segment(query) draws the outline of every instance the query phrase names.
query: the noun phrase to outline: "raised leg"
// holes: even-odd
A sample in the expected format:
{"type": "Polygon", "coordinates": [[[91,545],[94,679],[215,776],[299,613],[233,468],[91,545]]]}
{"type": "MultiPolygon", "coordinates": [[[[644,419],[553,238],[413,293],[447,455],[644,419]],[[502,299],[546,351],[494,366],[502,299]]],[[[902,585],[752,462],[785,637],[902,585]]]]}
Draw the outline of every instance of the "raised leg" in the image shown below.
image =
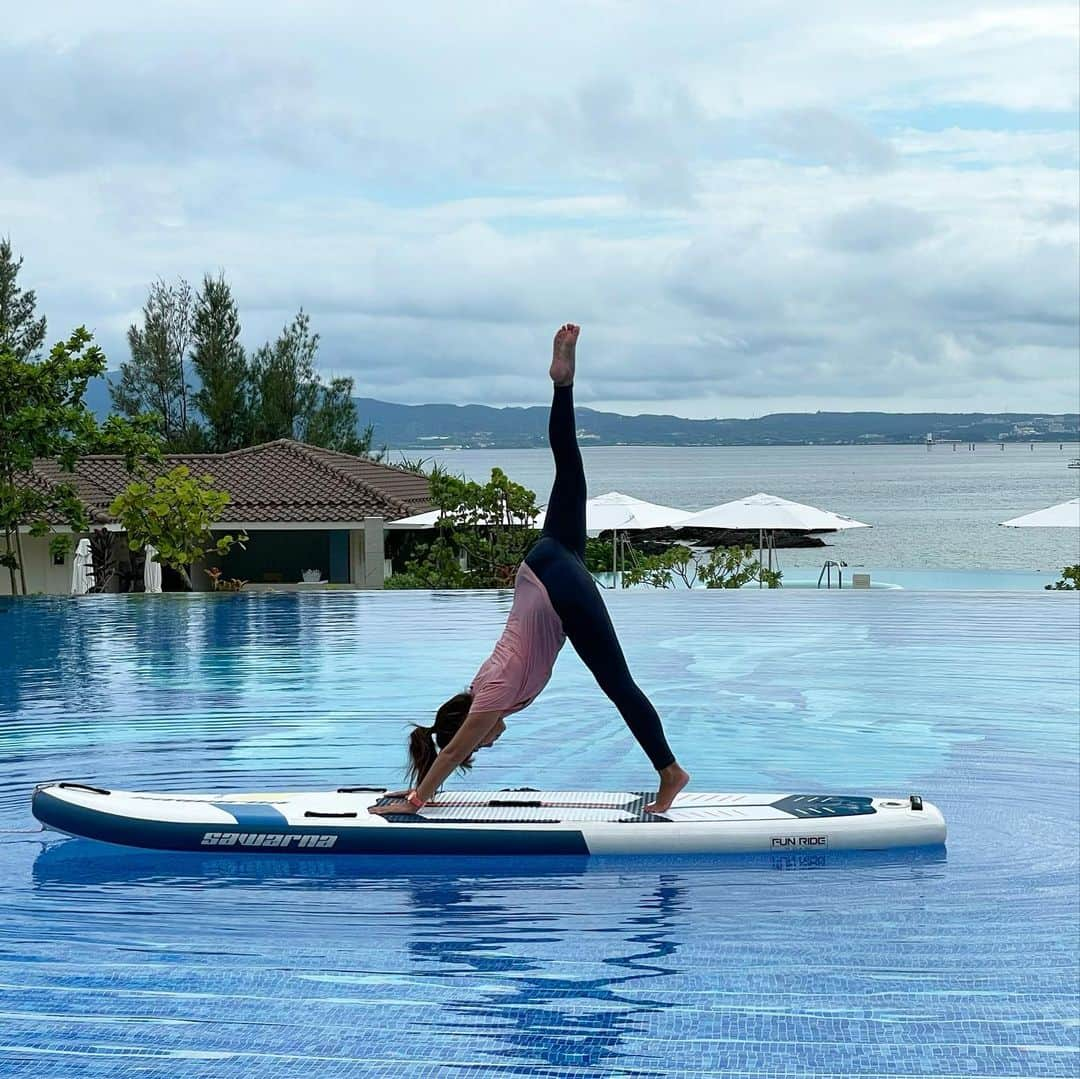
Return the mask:
{"type": "Polygon", "coordinates": [[[573,396],[573,381],[575,370],[575,350],[579,328],[570,323],[559,330],[555,337],[551,375],[555,385],[549,419],[549,442],[555,462],[555,479],[547,506],[543,535],[553,538],[583,559],[585,552],[585,508],[587,489],[583,463],[577,441],[573,396]]]}

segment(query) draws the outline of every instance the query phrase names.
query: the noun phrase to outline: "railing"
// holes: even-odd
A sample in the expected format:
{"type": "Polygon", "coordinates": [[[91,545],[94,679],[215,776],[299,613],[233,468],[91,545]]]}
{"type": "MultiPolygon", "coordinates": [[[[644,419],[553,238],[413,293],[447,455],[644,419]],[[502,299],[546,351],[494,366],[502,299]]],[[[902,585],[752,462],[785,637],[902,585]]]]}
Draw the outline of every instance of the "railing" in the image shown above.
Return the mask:
{"type": "Polygon", "coordinates": [[[837,578],[837,588],[843,588],[843,570],[847,565],[845,561],[827,560],[823,565],[817,583],[818,588],[822,588],[822,580],[824,579],[826,588],[832,588],[832,574],[834,568],[836,570],[837,578]]]}

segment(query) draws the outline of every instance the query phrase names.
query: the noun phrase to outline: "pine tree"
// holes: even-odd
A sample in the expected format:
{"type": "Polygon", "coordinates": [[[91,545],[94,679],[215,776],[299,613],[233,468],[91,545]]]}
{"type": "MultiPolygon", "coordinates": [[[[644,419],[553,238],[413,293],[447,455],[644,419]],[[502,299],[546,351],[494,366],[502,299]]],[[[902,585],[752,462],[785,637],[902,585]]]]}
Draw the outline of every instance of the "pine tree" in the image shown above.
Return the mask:
{"type": "Polygon", "coordinates": [[[294,438],[301,434],[308,418],[317,406],[319,393],[318,377],[314,369],[314,359],[318,349],[319,335],[310,333],[310,317],[301,309],[290,325],[286,326],[273,344],[267,343],[256,352],[252,365],[257,404],[254,410],[254,438],[257,443],[282,438],[294,438]]]}
{"type": "Polygon", "coordinates": [[[373,425],[368,424],[362,433],[358,429],[358,418],[355,403],[352,398],[354,380],[347,377],[331,378],[329,386],[320,385],[317,405],[306,419],[302,435],[303,439],[311,444],[355,455],[371,456],[376,460],[381,459],[383,453],[372,454],[373,425]]]}
{"type": "Polygon", "coordinates": [[[191,287],[182,277],[174,285],[159,279],[152,284],[143,311],[143,326],[132,325],[127,332],[132,361],[121,364],[120,383],[109,385],[113,404],[120,413],[130,418],[149,412],[159,416],[159,433],[169,449],[186,450],[199,447],[200,432],[188,414],[188,397],[190,389],[187,383],[185,364],[192,333],[193,299],[191,287]]]}
{"type": "Polygon", "coordinates": [[[24,291],[17,285],[17,278],[24,259],[14,259],[9,237],[0,240],[0,352],[8,353],[19,361],[34,361],[39,359],[46,332],[46,318],[35,319],[36,297],[34,290],[24,291]]]}
{"type": "Polygon", "coordinates": [[[310,317],[301,309],[290,325],[286,326],[273,344],[267,343],[256,352],[251,367],[255,391],[252,412],[254,438],[259,442],[286,437],[299,439],[321,447],[359,455],[370,455],[373,431],[370,425],[362,432],[358,432],[358,417],[352,396],[353,379],[345,377],[334,378],[325,386],[314,367],[320,336],[310,332],[310,317]]]}
{"type": "Polygon", "coordinates": [[[237,307],[230,288],[223,275],[213,278],[206,274],[195,302],[192,336],[192,367],[201,385],[191,399],[206,423],[207,448],[215,452],[234,450],[250,444],[253,420],[251,407],[252,375],[240,337],[241,327],[237,307]]]}

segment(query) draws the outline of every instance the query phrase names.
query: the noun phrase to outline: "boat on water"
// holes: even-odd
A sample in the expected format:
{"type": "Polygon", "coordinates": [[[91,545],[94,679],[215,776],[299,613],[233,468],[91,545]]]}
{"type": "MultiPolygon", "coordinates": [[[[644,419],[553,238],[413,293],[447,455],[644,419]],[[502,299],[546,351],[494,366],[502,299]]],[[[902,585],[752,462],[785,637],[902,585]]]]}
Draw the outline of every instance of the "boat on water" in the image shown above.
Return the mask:
{"type": "Polygon", "coordinates": [[[1069,461],[1067,467],[1072,468],[1080,469],[1080,456],[1069,461]]]}

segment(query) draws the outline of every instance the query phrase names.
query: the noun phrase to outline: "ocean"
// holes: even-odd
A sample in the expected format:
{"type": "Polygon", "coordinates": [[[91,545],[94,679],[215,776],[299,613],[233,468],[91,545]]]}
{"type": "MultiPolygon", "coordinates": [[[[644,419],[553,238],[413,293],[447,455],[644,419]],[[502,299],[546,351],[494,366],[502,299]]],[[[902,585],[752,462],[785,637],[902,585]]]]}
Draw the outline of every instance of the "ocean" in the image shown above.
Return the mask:
{"type": "MultiPolygon", "coordinates": [[[[851,568],[868,567],[902,570],[1024,570],[1053,572],[1080,561],[1080,534],[1075,529],[1001,528],[1000,522],[1080,495],[1080,470],[1066,467],[1080,452],[1076,443],[1024,444],[977,444],[975,450],[940,444],[928,451],[924,446],[716,447],[582,447],[591,496],[614,491],[687,510],[698,510],[761,491],[847,515],[873,526],[827,535],[825,548],[797,548],[779,552],[782,569],[818,570],[827,558],[844,560],[851,568]]],[[[433,451],[425,457],[471,479],[487,480],[493,467],[501,467],[513,480],[535,490],[539,505],[546,501],[554,470],[546,449],[433,451]]],[[[420,456],[422,451],[405,451],[408,458],[420,456]]],[[[403,455],[392,451],[391,461],[403,455]]]]}

